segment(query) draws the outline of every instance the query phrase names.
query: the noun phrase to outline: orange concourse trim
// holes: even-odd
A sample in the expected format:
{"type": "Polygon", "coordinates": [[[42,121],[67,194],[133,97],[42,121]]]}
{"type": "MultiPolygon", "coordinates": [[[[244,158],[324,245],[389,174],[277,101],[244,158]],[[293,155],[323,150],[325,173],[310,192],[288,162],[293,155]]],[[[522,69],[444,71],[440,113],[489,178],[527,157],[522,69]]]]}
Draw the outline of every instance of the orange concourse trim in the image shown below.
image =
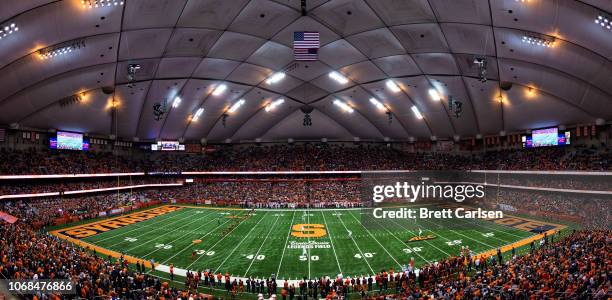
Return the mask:
{"type": "MultiPolygon", "coordinates": [[[[538,234],[513,243],[508,245],[503,246],[500,248],[502,253],[509,251],[513,248],[518,248],[522,246],[526,245],[534,241],[544,238],[544,234],[538,234]]],[[[497,254],[497,249],[492,249],[487,251],[486,251],[476,255],[474,258],[487,258],[497,254]]],[[[566,226],[562,225],[558,225],[557,230],[550,230],[545,233],[549,236],[555,234],[559,230],[566,228],[566,226]]],[[[552,224],[555,225],[557,224],[552,224]]]]}
{"type": "MultiPolygon", "coordinates": [[[[118,252],[110,250],[85,242],[81,240],[66,236],[62,234],[57,231],[52,231],[51,234],[57,236],[57,237],[71,242],[83,248],[88,249],[94,250],[99,253],[116,258],[120,258],[122,254],[118,252]]],[[[147,268],[151,268],[151,263],[145,259],[141,259],[131,256],[127,255],[123,255],[124,259],[130,263],[134,264],[137,262],[143,262],[147,268]]]]}

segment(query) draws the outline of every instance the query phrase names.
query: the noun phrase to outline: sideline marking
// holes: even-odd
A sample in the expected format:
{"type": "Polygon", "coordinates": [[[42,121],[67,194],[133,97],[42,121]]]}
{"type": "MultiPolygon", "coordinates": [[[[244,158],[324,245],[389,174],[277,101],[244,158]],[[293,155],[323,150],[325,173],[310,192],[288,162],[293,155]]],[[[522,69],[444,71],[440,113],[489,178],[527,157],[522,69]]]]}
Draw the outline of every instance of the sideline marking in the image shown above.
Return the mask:
{"type": "Polygon", "coordinates": [[[322,214],[324,221],[325,225],[329,234],[329,237],[334,255],[337,265],[339,269],[339,273],[341,274],[343,273],[342,270],[340,266],[338,257],[336,253],[331,232],[328,225],[326,221],[325,215],[322,211],[321,214],[322,214]]]}
{"type": "Polygon", "coordinates": [[[295,212],[293,212],[292,218],[289,231],[286,238],[285,243],[281,257],[279,261],[279,263],[276,274],[278,278],[279,275],[282,263],[285,253],[289,237],[290,237],[291,233],[291,228],[293,225],[295,214],[295,212]]]}
{"type": "Polygon", "coordinates": [[[260,252],[268,238],[270,234],[274,228],[280,218],[280,216],[277,216],[275,221],[274,223],[271,227],[263,241],[255,254],[249,265],[249,266],[245,272],[244,277],[247,277],[247,275],[260,252]]]}

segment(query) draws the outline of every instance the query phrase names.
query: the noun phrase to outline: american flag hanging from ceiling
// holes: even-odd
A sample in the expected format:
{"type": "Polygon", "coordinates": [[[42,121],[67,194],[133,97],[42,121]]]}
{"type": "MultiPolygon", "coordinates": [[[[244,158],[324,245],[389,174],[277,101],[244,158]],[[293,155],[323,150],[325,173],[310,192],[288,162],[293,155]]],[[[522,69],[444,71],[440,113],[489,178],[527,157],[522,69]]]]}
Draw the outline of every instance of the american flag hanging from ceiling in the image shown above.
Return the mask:
{"type": "Polygon", "coordinates": [[[318,52],[320,45],[319,32],[294,32],[294,59],[298,61],[311,61],[318,60],[318,52]]]}

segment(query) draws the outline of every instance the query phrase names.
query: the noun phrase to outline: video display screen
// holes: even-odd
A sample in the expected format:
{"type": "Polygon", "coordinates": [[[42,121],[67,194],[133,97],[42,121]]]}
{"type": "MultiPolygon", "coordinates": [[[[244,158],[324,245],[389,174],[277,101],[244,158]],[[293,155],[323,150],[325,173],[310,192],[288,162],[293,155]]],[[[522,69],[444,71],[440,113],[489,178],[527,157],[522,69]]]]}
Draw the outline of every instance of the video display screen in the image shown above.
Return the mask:
{"type": "Polygon", "coordinates": [[[558,128],[546,128],[548,129],[532,130],[532,137],[533,147],[554,146],[558,145],[558,128]]]}
{"type": "Polygon", "coordinates": [[[83,138],[83,134],[79,133],[58,131],[56,137],[50,138],[50,148],[53,149],[74,150],[78,150],[85,151],[89,150],[89,141],[83,138]]]}
{"type": "Polygon", "coordinates": [[[179,142],[173,141],[160,141],[155,144],[151,144],[151,150],[154,151],[185,151],[185,145],[179,144],[179,142]]]}
{"type": "Polygon", "coordinates": [[[558,146],[569,145],[571,142],[571,135],[570,131],[565,131],[559,132],[557,127],[553,128],[549,128],[536,130],[533,130],[531,135],[522,136],[522,142],[524,148],[534,148],[541,147],[558,146]]]}

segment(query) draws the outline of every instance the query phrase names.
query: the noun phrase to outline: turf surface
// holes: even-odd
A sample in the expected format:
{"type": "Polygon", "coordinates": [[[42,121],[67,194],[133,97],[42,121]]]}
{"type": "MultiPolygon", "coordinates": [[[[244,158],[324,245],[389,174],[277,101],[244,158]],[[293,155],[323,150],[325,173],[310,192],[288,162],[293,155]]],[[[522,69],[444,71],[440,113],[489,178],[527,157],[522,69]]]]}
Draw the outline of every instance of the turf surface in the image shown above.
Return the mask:
{"type": "MultiPolygon", "coordinates": [[[[151,219],[82,239],[97,246],[165,265],[173,264],[177,268],[192,270],[206,270],[228,272],[233,276],[263,278],[274,274],[281,279],[315,278],[323,276],[334,276],[341,273],[345,276],[356,276],[369,275],[392,268],[399,270],[414,257],[416,267],[437,261],[452,255],[458,255],[462,246],[468,246],[476,254],[518,241],[532,235],[532,233],[496,224],[489,221],[472,221],[468,229],[454,229],[448,223],[440,229],[425,229],[422,234],[433,234],[435,239],[406,243],[409,238],[419,235],[414,230],[401,224],[388,228],[376,229],[364,227],[360,221],[360,210],[256,210],[250,217],[247,210],[233,210],[186,207],[151,219]],[[295,224],[317,224],[325,231],[321,237],[296,237],[291,233],[302,229],[302,225],[295,224]],[[304,250],[304,243],[317,246],[304,250]],[[349,238],[348,230],[352,232],[352,238],[349,238]]],[[[425,228],[436,228],[431,224],[423,224],[425,228]]],[[[469,222],[453,220],[448,222],[469,222]]]]}

